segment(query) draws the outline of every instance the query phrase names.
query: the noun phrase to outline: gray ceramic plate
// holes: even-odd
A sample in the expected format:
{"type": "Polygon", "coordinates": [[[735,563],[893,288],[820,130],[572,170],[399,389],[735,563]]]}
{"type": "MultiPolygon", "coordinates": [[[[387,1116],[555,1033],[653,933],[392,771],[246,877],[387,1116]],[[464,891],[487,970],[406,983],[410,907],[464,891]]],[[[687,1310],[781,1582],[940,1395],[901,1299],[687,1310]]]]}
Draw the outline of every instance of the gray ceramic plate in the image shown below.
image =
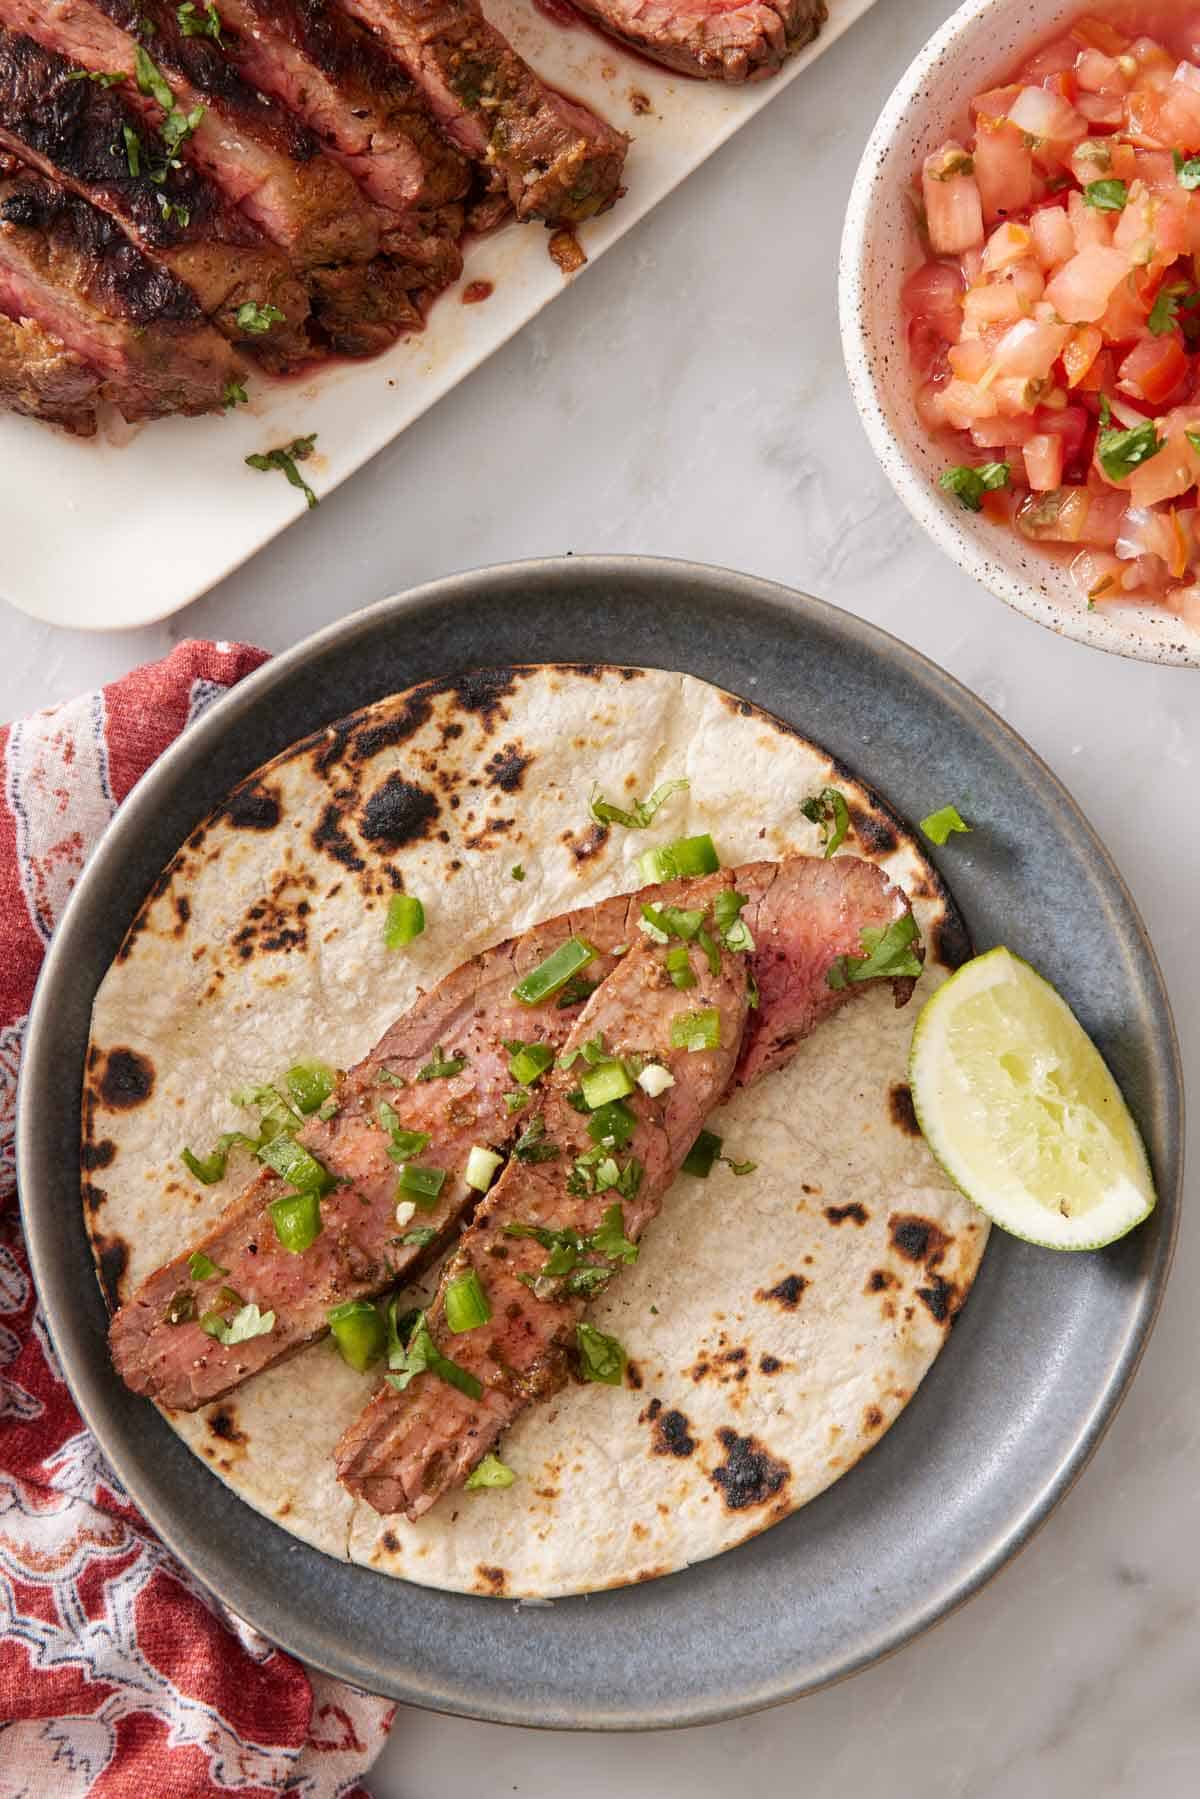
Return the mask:
{"type": "Polygon", "coordinates": [[[824,604],[748,578],[679,563],[606,558],[533,563],[454,577],[346,619],[268,665],[202,718],[132,793],[88,867],[48,954],[27,1042],[18,1125],[19,1178],[33,1266],[63,1365],[81,1410],[145,1515],[198,1577],[269,1636],[318,1666],[411,1703],[512,1723],[623,1729],[698,1723],[779,1702],[847,1674],[899,1645],[970,1595],[1022,1545],[1082,1470],[1132,1376],[1160,1301],[1175,1235],[1181,1179],[1182,1093],[1175,1038],[1162,978],[1130,897],[1097,838],[1051,773],[1001,721],[937,668],[881,632],[824,604]],[[1057,1256],[996,1235],[952,1339],[896,1427],[862,1463],[808,1507],[744,1547],[657,1583],[543,1606],[523,1606],[423,1589],[324,1558],[241,1504],[109,1370],[102,1305],[82,1228],[75,1157],[83,1054],[93,993],[147,887],[190,828],[257,764],[330,719],[428,676],[514,660],[638,662],[689,671],[757,701],[830,748],[911,818],[952,795],[982,824],[967,856],[938,854],[981,948],[1002,940],[1042,968],[1074,1005],[1119,1078],[1148,1141],[1162,1203],[1148,1226],[1099,1255],[1057,1256]]]}

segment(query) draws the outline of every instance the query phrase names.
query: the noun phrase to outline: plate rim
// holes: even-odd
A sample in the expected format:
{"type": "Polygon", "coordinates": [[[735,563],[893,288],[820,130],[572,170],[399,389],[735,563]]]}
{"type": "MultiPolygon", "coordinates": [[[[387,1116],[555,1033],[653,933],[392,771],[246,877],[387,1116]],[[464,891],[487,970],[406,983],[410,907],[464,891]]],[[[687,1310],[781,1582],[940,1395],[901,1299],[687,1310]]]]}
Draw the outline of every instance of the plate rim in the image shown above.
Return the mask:
{"type": "MultiPolygon", "coordinates": [[[[171,1551],[202,1583],[275,1642],[322,1672],[429,1710],[529,1727],[619,1730],[683,1727],[745,1715],[836,1683],[904,1646],[969,1600],[1032,1539],[1087,1467],[1129,1389],[1159,1314],[1178,1236],[1184,1181],[1182,1130],[1176,1148],[1176,1179],[1158,1196],[1162,1230],[1153,1263],[1140,1278],[1129,1326],[1102,1387],[1092,1394],[1055,1469],[989,1537],[966,1575],[879,1629],[834,1668],[808,1679],[805,1669],[777,1668],[733,1694],[703,1694],[665,1714],[650,1701],[635,1715],[605,1709],[602,1698],[571,1719],[539,1712],[536,1701],[494,1693],[465,1695],[443,1678],[441,1690],[415,1684],[413,1672],[385,1678],[379,1662],[340,1642],[332,1650],[319,1639],[281,1641],[277,1619],[265,1619],[246,1566],[212,1569],[226,1559],[149,1491],[135,1457],[111,1452],[106,1441],[104,1386],[116,1380],[107,1364],[97,1371],[72,1335],[67,1284],[54,1269],[51,1223],[37,1201],[39,1148],[35,1134],[36,1094],[56,1078],[54,1000],[63,983],[76,979],[73,938],[90,894],[178,771],[199,763],[233,714],[250,714],[324,650],[370,636],[387,620],[448,608],[458,611],[503,581],[619,582],[630,575],[721,590],[737,610],[770,614],[781,627],[802,628],[807,618],[895,666],[983,728],[990,747],[1018,755],[1037,772],[1084,840],[1120,899],[1153,983],[1157,1032],[1170,1077],[1167,1111],[1183,1120],[1185,1097],[1180,1050],[1166,982],[1141,914],[1110,852],[1057,775],[1009,724],[934,661],[879,627],[820,599],[765,579],[679,558],[570,555],[509,562],[454,574],[390,596],[329,624],[263,665],[229,691],[171,745],[135,787],[102,835],[51,938],[31,1008],[22,1060],[16,1123],[16,1161],[22,1221],[33,1275],[69,1389],[80,1414],[142,1514],[171,1551]]],[[[490,1603],[469,1594],[437,1593],[449,1608],[490,1603]]],[[[296,1553],[328,1559],[305,1543],[291,1542],[296,1553]]],[[[664,1593],[689,1570],[654,1585],[664,1593]]],[[[587,1596],[554,1604],[585,1606],[587,1596]]],[[[362,1568],[364,1579],[387,1578],[362,1568]]],[[[281,1530],[264,1518],[261,1529],[281,1530]]]]}

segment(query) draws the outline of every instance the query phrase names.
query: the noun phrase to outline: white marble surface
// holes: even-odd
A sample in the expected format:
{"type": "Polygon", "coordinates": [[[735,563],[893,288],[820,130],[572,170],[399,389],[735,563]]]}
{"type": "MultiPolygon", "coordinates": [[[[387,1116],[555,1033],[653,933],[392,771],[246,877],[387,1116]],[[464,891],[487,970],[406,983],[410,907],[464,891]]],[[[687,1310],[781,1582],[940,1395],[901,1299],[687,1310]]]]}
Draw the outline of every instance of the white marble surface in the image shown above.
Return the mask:
{"type": "MultiPolygon", "coordinates": [[[[918,535],[873,464],[841,378],[833,277],[841,213],[860,148],[892,81],[949,7],[946,0],[880,0],[874,13],[515,342],[316,513],[212,595],[163,626],[120,638],[73,635],[0,612],[0,717],[114,676],[186,635],[240,637],[278,648],[372,598],[453,569],[569,548],[677,554],[739,567],[817,592],[905,637],[984,695],[1060,773],[1106,838],[1133,889],[1169,975],[1187,1069],[1200,1068],[1200,961],[1195,944],[1200,865],[1200,681],[1188,671],[1156,670],[1057,641],[977,590],[918,535]]],[[[1184,1799],[1200,1791],[1200,1343],[1195,1321],[1200,1245],[1186,1221],[1170,1292],[1135,1388],[1083,1480],[1025,1554],[966,1609],[888,1662],[829,1692],[753,1719],[675,1735],[603,1740],[512,1731],[403,1711],[371,1784],[377,1799],[470,1799],[516,1792],[528,1799],[717,1799],[747,1787],[824,1799],[1128,1799],[1184,1799]]]]}

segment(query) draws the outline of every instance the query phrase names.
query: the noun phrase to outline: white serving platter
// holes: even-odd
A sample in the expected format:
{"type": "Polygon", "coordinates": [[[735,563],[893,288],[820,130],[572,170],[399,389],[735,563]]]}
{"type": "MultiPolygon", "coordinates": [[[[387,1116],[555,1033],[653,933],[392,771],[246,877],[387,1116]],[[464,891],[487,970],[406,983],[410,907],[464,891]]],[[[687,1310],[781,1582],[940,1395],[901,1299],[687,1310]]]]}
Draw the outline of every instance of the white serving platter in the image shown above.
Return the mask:
{"type": "MultiPolygon", "coordinates": [[[[264,476],[245,467],[244,457],[316,431],[316,451],[303,470],[318,496],[330,493],[490,355],[563,290],[566,280],[547,252],[548,235],[539,225],[508,226],[470,247],[461,281],[435,304],[425,331],[369,363],[334,365],[304,380],[251,383],[251,405],[219,418],[165,420],[135,429],[115,424],[89,442],[12,415],[0,415],[0,595],[22,611],[52,624],[85,629],[128,629],[166,617],[206,591],[303,514],[305,498],[278,475],[264,476]],[[492,282],[494,291],[482,304],[462,305],[462,289],[471,281],[492,282]]],[[[741,88],[689,80],[628,55],[586,25],[561,27],[524,0],[487,0],[487,14],[548,81],[588,103],[634,138],[626,168],[627,192],[612,211],[577,232],[592,263],[865,13],[875,0],[830,0],[830,16],[818,40],[773,79],[741,88]]]]}

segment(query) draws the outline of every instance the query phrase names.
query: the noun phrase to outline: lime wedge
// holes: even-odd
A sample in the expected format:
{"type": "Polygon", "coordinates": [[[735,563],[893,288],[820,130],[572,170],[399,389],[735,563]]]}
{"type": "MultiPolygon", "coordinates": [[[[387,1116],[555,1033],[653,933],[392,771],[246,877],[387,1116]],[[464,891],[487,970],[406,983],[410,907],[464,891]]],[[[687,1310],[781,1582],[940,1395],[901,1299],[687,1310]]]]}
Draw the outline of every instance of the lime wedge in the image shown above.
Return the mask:
{"type": "Polygon", "coordinates": [[[1041,1246],[1069,1250],[1098,1248],[1126,1234],[1148,1216],[1156,1203],[1152,1177],[1141,1138],[1112,1074],[1065,1001],[1032,967],[1001,946],[967,963],[930,997],[919,1016],[911,1046],[909,1076],[916,1113],[928,1147],[955,1184],[1001,1228],[1041,1246]]]}

